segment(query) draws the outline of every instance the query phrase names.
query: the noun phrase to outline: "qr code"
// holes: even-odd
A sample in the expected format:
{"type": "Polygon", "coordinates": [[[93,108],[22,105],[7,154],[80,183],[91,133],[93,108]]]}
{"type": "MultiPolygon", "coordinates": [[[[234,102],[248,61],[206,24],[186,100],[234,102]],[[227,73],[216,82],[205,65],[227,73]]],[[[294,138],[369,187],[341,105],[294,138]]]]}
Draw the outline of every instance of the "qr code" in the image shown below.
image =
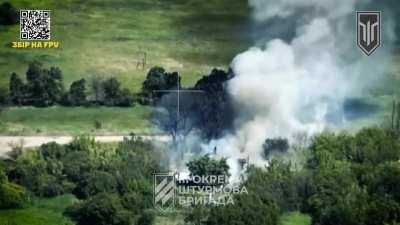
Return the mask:
{"type": "Polygon", "coordinates": [[[20,40],[50,40],[51,37],[50,32],[50,10],[20,10],[20,40]]]}

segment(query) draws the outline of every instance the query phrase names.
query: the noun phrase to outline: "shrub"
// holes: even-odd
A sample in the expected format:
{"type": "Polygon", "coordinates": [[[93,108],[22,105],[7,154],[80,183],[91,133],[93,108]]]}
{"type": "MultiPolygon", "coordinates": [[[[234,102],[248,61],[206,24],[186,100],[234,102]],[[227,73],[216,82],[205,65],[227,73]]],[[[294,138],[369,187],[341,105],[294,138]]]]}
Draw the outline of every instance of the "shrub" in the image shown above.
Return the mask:
{"type": "Polygon", "coordinates": [[[95,120],[94,122],[94,126],[96,130],[98,130],[102,128],[102,122],[98,120],[95,120]]]}
{"type": "Polygon", "coordinates": [[[147,210],[143,212],[143,213],[139,218],[136,224],[139,225],[152,225],[155,219],[155,214],[154,212],[150,210],[147,210]]]}
{"type": "Polygon", "coordinates": [[[77,106],[81,106],[86,104],[86,83],[85,79],[81,79],[77,81],[75,81],[71,84],[70,89],[65,100],[63,101],[66,101],[67,105],[77,106]]]}
{"type": "Polygon", "coordinates": [[[23,187],[13,183],[6,181],[0,183],[0,209],[4,209],[21,207],[26,201],[27,199],[27,194],[24,188],[23,187]]]}
{"type": "Polygon", "coordinates": [[[234,204],[230,204],[223,206],[217,206],[210,209],[210,214],[207,220],[206,225],[229,225],[233,224],[238,225],[246,225],[250,224],[265,225],[277,225],[279,218],[279,208],[276,203],[270,200],[262,199],[255,194],[251,194],[247,195],[238,195],[236,196],[234,204]]]}
{"type": "Polygon", "coordinates": [[[40,146],[40,151],[42,155],[46,158],[56,159],[60,159],[65,156],[66,152],[65,147],[62,145],[58,144],[54,142],[49,142],[51,143],[47,143],[40,146]]]}
{"type": "Polygon", "coordinates": [[[65,215],[69,216],[71,219],[77,222],[77,225],[131,225],[131,218],[129,213],[123,207],[117,195],[103,193],[92,197],[83,203],[77,204],[67,208],[65,212],[65,215]]]}
{"type": "Polygon", "coordinates": [[[111,174],[107,172],[101,171],[94,171],[94,172],[89,174],[89,173],[82,179],[78,182],[76,187],[73,191],[73,195],[74,194],[79,198],[87,198],[103,192],[106,193],[111,193],[116,192],[117,186],[117,182],[114,176],[111,174]]]}

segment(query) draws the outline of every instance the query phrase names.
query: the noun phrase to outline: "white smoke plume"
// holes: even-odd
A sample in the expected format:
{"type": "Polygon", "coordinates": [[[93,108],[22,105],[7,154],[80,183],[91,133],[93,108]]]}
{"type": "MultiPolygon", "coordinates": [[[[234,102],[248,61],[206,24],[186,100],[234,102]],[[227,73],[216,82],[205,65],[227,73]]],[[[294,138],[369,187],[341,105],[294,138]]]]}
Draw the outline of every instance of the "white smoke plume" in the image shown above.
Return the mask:
{"type": "MultiPolygon", "coordinates": [[[[330,127],[339,127],[346,122],[342,115],[342,102],[349,97],[357,97],[363,95],[370,86],[380,80],[384,74],[386,66],[385,62],[389,62],[391,44],[394,40],[393,25],[389,18],[383,19],[382,38],[382,46],[371,56],[365,56],[358,48],[356,44],[356,11],[366,9],[368,1],[344,0],[335,1],[329,0],[249,0],[249,4],[252,8],[255,21],[272,26],[279,26],[279,24],[267,23],[276,19],[294,21],[295,28],[295,34],[288,42],[286,37],[269,40],[262,47],[253,47],[235,57],[231,65],[236,76],[228,83],[228,89],[239,113],[235,126],[235,133],[218,140],[211,141],[205,148],[211,149],[217,146],[219,155],[227,157],[234,174],[237,168],[237,159],[249,156],[252,164],[266,163],[261,158],[262,145],[266,138],[281,137],[291,138],[295,133],[304,132],[311,135],[330,127]]],[[[267,34],[269,28],[265,27],[267,34]]],[[[383,11],[382,17],[386,17],[383,11]]]]}

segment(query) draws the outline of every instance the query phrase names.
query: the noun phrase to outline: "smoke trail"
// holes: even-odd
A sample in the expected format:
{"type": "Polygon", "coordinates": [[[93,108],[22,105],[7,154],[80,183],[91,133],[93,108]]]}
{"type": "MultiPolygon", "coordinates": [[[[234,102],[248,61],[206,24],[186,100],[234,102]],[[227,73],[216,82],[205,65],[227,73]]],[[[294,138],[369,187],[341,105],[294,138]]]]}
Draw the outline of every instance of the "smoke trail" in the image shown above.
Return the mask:
{"type": "Polygon", "coordinates": [[[231,167],[236,165],[237,158],[248,154],[252,163],[262,163],[261,156],[262,144],[267,137],[289,137],[298,132],[305,132],[310,135],[330,127],[339,127],[346,122],[343,118],[342,105],[346,98],[361,96],[375,83],[382,79],[394,40],[393,29],[393,22],[383,13],[383,22],[382,45],[372,56],[366,57],[356,46],[356,35],[355,12],[359,10],[380,10],[365,1],[347,0],[332,1],[325,0],[249,0],[256,23],[269,25],[263,29],[275,31],[274,26],[288,25],[287,30],[295,30],[294,36],[268,40],[263,46],[251,48],[235,57],[231,65],[236,76],[228,83],[228,88],[239,114],[235,126],[236,132],[219,140],[215,140],[208,144],[209,148],[217,145],[220,154],[229,157],[231,167]],[[281,20],[288,20],[293,22],[274,24],[277,18],[281,20]]]}

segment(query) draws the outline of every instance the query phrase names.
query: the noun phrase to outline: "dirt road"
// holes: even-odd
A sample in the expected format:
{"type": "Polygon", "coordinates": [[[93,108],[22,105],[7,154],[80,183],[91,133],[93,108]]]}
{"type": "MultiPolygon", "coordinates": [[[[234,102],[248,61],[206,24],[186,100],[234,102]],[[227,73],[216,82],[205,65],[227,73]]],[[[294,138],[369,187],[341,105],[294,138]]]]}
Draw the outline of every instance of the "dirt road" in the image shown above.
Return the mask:
{"type": "MultiPolygon", "coordinates": [[[[13,145],[18,145],[22,142],[23,147],[36,147],[46,143],[53,142],[60,144],[65,144],[70,142],[73,138],[73,136],[0,136],[0,156],[4,156],[8,152],[11,150],[13,145]]],[[[125,136],[95,136],[95,140],[99,142],[113,142],[122,141],[125,136]]],[[[149,140],[156,140],[165,142],[169,140],[169,136],[155,135],[146,135],[140,136],[144,139],[149,140]]]]}

